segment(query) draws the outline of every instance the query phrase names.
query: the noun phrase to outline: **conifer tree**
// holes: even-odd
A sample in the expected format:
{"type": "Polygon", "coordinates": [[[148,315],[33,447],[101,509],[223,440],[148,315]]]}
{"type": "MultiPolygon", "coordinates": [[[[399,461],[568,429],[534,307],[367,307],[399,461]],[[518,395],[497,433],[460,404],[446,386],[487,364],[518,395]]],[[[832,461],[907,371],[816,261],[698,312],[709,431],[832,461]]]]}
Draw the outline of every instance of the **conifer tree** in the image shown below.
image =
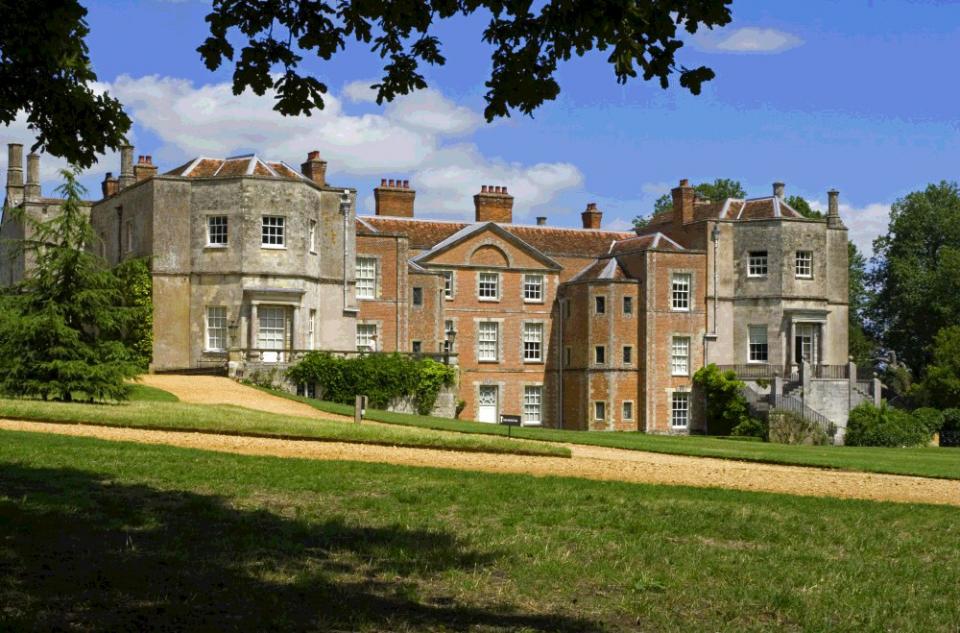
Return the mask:
{"type": "Polygon", "coordinates": [[[137,368],[121,338],[133,314],[132,310],[122,306],[121,286],[104,261],[86,248],[95,240],[93,229],[81,206],[82,186],[76,181],[78,170],[62,170],[64,182],[57,190],[65,198],[59,215],[45,222],[38,221],[17,210],[29,231],[21,247],[35,258],[35,265],[20,283],[16,285],[5,299],[5,314],[0,323],[0,393],[9,396],[68,401],[76,400],[93,401],[126,399],[129,388],[125,380],[138,374],[137,368]]]}

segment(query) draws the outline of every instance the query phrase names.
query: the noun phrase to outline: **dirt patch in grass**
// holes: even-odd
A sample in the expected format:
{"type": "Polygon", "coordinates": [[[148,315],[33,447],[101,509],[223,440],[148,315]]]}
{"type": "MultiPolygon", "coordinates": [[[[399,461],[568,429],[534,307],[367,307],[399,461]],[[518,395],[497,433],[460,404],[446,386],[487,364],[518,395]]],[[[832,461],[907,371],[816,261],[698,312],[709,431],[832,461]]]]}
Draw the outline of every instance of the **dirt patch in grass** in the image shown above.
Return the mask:
{"type": "Polygon", "coordinates": [[[560,458],[486,454],[400,447],[371,446],[331,442],[298,441],[134,429],[106,428],[0,420],[0,429],[62,434],[246,454],[314,459],[388,463],[412,466],[581,478],[600,480],[726,488],[800,495],[953,505],[960,506],[960,482],[916,477],[851,472],[692,457],[571,445],[573,458],[560,458]]]}

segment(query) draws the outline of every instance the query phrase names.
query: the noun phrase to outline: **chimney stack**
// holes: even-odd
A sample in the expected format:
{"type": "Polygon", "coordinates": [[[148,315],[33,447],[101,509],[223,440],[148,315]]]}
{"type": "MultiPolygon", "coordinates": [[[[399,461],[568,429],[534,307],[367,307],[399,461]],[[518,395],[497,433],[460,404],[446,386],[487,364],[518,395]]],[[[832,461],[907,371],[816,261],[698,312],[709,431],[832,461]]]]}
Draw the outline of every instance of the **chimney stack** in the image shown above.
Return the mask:
{"type": "Polygon", "coordinates": [[[784,201],[785,189],[785,184],[782,182],[773,182],[773,195],[779,199],[784,201]]]}
{"type": "Polygon", "coordinates": [[[321,159],[319,151],[313,150],[308,153],[306,162],[301,164],[301,173],[306,177],[321,187],[326,186],[326,176],[327,162],[321,159]]]}
{"type": "Polygon", "coordinates": [[[23,179],[23,163],[22,144],[16,143],[10,143],[8,146],[8,165],[6,187],[6,204],[12,207],[17,206],[23,201],[24,190],[23,179]]]}
{"type": "Polygon", "coordinates": [[[829,228],[845,228],[839,214],[839,191],[832,189],[828,191],[828,204],[827,223],[829,228]]]}
{"type": "Polygon", "coordinates": [[[591,202],[587,204],[586,210],[581,213],[583,229],[588,229],[597,230],[601,228],[602,212],[598,210],[595,202],[591,202]]]}
{"type": "Polygon", "coordinates": [[[537,226],[545,226],[547,223],[547,217],[545,216],[539,216],[536,218],[536,222],[537,226]]]}
{"type": "Polygon", "coordinates": [[[681,179],[678,187],[671,190],[673,205],[673,212],[672,221],[674,228],[680,228],[684,225],[693,221],[694,217],[695,189],[689,185],[688,179],[681,179]]]}
{"type": "Polygon", "coordinates": [[[154,177],[157,172],[157,167],[152,164],[152,156],[148,155],[146,156],[139,156],[138,161],[134,169],[135,181],[138,182],[154,177]]]}
{"type": "Polygon", "coordinates": [[[133,154],[134,148],[130,145],[124,145],[120,147],[121,161],[121,169],[119,179],[119,189],[125,189],[136,182],[133,166],[133,154]]]}
{"type": "Polygon", "coordinates": [[[24,198],[27,200],[35,200],[41,198],[40,175],[40,156],[32,151],[27,157],[27,167],[26,182],[24,190],[24,198]]]}
{"type": "Polygon", "coordinates": [[[508,194],[506,186],[483,185],[480,192],[474,195],[475,211],[475,222],[495,222],[508,224],[512,222],[513,196],[508,194]]]}
{"type": "Polygon", "coordinates": [[[374,189],[375,203],[375,213],[379,216],[405,217],[410,218],[414,217],[415,190],[411,189],[408,180],[385,179],[381,179],[380,186],[374,189]]]}
{"type": "Polygon", "coordinates": [[[107,172],[103,182],[101,184],[103,198],[105,199],[114,195],[119,191],[119,183],[118,179],[114,178],[112,172],[107,172]]]}

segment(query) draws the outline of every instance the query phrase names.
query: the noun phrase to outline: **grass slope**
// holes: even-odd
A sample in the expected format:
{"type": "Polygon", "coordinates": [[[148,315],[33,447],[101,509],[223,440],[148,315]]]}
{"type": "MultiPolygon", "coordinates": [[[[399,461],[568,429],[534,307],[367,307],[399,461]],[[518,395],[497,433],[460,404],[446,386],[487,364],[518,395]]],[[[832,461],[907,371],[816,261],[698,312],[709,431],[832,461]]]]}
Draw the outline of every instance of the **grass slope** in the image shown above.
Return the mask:
{"type": "Polygon", "coordinates": [[[179,402],[179,398],[175,395],[162,389],[140,384],[132,384],[129,396],[129,401],[154,402],[179,402]]]}
{"type": "MultiPolygon", "coordinates": [[[[684,455],[862,471],[953,479],[960,479],[960,449],[928,447],[907,449],[893,448],[827,446],[794,446],[762,442],[734,441],[730,439],[698,436],[670,436],[639,433],[608,433],[560,430],[524,427],[511,429],[514,437],[553,442],[559,442],[684,455]]],[[[504,426],[465,421],[372,410],[368,410],[366,418],[384,423],[458,432],[466,434],[506,435],[508,429],[504,426]]],[[[275,392],[279,395],[306,403],[322,411],[352,415],[353,407],[275,392]]]]}
{"type": "Polygon", "coordinates": [[[306,439],[483,452],[570,457],[570,451],[565,447],[514,441],[498,438],[438,433],[425,429],[366,425],[279,415],[231,406],[216,406],[154,401],[137,401],[119,405],[100,405],[0,399],[0,417],[43,422],[60,422],[170,430],[185,430],[295,439],[306,439]]]}
{"type": "Polygon", "coordinates": [[[960,620],[960,508],[792,497],[767,494],[407,468],[388,465],[261,458],[39,434],[0,432],[0,571],[0,630],[114,630],[569,631],[956,631],[960,620]]]}

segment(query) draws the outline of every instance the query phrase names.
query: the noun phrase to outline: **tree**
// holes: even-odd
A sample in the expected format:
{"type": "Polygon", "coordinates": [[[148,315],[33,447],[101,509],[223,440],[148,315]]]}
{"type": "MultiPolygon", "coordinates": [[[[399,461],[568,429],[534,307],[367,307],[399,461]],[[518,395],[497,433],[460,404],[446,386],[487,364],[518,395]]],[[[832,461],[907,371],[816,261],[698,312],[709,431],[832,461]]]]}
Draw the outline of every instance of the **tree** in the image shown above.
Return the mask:
{"type": "Polygon", "coordinates": [[[58,190],[65,199],[59,215],[45,222],[38,222],[21,213],[23,220],[31,226],[33,237],[23,243],[36,259],[35,269],[7,296],[5,303],[13,318],[0,319],[0,393],[10,396],[62,400],[118,400],[126,398],[129,387],[123,382],[139,373],[122,341],[122,333],[136,314],[121,305],[121,289],[117,279],[101,260],[84,248],[94,240],[94,232],[80,205],[83,189],[76,181],[78,171],[63,170],[64,183],[58,190]]]}
{"type": "Polygon", "coordinates": [[[925,375],[922,381],[918,386],[920,400],[932,406],[942,409],[960,407],[960,326],[955,325],[940,330],[934,339],[932,347],[932,363],[927,366],[925,375]]]}
{"type": "Polygon", "coordinates": [[[823,213],[813,209],[805,199],[799,196],[793,195],[786,198],[786,203],[795,210],[799,212],[803,216],[810,219],[822,219],[825,217],[823,213]]]}
{"type": "Polygon", "coordinates": [[[655,201],[653,210],[651,214],[646,216],[639,215],[634,218],[633,223],[634,229],[638,230],[643,228],[650,224],[654,216],[661,213],[672,209],[672,198],[671,194],[663,194],[655,201]]]}
{"type": "Polygon", "coordinates": [[[92,87],[97,78],[91,68],[85,38],[89,31],[85,18],[88,11],[75,0],[34,0],[30,2],[19,0],[0,0],[0,124],[12,123],[20,110],[26,110],[29,128],[37,134],[33,150],[41,149],[83,167],[91,166],[99,153],[122,144],[131,123],[119,102],[105,94],[97,94],[92,87]]]}
{"type": "Polygon", "coordinates": [[[140,371],[147,371],[152,358],[153,328],[152,281],[148,259],[128,259],[116,266],[112,271],[117,280],[120,290],[121,305],[128,308],[127,326],[122,330],[122,341],[140,371]]]}
{"type": "Polygon", "coordinates": [[[848,314],[848,336],[849,352],[856,364],[863,366],[872,366],[876,350],[876,343],[863,326],[867,317],[867,309],[872,299],[872,295],[869,290],[867,284],[866,259],[852,241],[848,241],[848,295],[849,299],[848,314]]]}
{"type": "Polygon", "coordinates": [[[710,183],[703,183],[699,184],[694,187],[696,193],[699,198],[713,202],[720,202],[730,198],[734,198],[741,199],[746,197],[746,193],[740,182],[732,179],[719,178],[710,183]]]}
{"type": "Polygon", "coordinates": [[[533,8],[530,2],[503,2],[499,0],[374,0],[366,2],[215,0],[207,19],[211,34],[198,49],[210,71],[236,58],[232,85],[235,95],[250,87],[258,96],[273,88],[277,96],[276,110],[286,115],[306,114],[323,107],[327,86],[315,77],[298,72],[305,53],[327,61],[347,46],[349,39],[367,45],[384,61],[383,76],[374,86],[378,104],[427,86],[419,64],[444,65],[441,43],[433,30],[441,20],[488,10],[492,15],[481,37],[493,47],[491,77],[486,81],[486,120],[508,115],[513,108],[529,115],[545,101],[555,99],[561,90],[554,76],[560,63],[594,50],[611,52],[607,58],[620,84],[642,73],[644,80],[658,79],[661,87],[667,88],[671,74],[679,73],[679,85],[698,95],[702,84],[716,76],[710,68],[677,66],[676,53],[683,45],[678,30],[694,33],[701,27],[716,28],[730,23],[730,0],[638,0],[627,2],[614,0],[546,1],[533,8]],[[231,39],[235,34],[244,41],[238,54],[231,39]]]}
{"type": "Polygon", "coordinates": [[[932,358],[934,336],[941,329],[960,322],[960,193],[957,183],[944,181],[928,186],[925,190],[911,193],[895,202],[892,206],[887,233],[874,240],[874,264],[867,281],[876,288],[876,297],[869,310],[870,322],[875,335],[886,348],[896,351],[915,375],[920,375],[923,368],[932,358]]]}
{"type": "Polygon", "coordinates": [[[706,404],[707,433],[714,435],[728,435],[741,424],[749,420],[747,401],[741,393],[746,384],[737,379],[733,370],[721,371],[715,364],[710,363],[697,371],[693,377],[693,383],[704,396],[706,404]]]}

